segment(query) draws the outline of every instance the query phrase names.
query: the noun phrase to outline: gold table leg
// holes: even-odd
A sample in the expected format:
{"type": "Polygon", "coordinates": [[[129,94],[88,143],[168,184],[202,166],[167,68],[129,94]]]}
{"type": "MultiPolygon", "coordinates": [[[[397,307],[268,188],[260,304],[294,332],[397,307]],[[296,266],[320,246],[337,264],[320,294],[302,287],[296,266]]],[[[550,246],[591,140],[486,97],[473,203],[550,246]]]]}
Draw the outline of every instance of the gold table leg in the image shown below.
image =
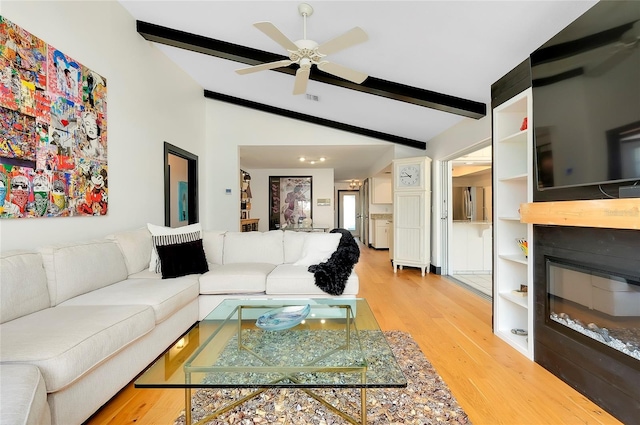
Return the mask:
{"type": "MultiPolygon", "coordinates": [[[[227,412],[257,396],[269,388],[260,388],[245,396],[207,415],[203,418],[195,423],[191,424],[191,400],[189,394],[190,390],[186,388],[186,393],[188,398],[185,402],[185,425],[201,425],[227,412]]],[[[339,416],[348,422],[355,425],[367,425],[366,398],[366,388],[361,388],[361,413],[359,422],[352,416],[338,409],[323,398],[309,389],[305,388],[298,388],[339,416]]]]}
{"type": "Polygon", "coordinates": [[[192,421],[191,409],[192,405],[191,396],[191,389],[189,388],[185,388],[185,423],[186,425],[190,425],[192,421]]]}

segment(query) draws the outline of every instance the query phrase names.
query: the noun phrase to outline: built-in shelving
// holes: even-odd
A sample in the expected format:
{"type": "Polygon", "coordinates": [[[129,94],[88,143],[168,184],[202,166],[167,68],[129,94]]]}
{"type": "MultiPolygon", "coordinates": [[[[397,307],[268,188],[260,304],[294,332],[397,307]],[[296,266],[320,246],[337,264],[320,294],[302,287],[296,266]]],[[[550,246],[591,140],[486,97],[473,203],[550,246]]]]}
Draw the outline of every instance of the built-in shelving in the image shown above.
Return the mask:
{"type": "Polygon", "coordinates": [[[521,181],[526,182],[526,181],[528,178],[527,174],[519,174],[521,175],[516,175],[503,178],[502,178],[499,180],[505,182],[512,181],[521,181]]]}
{"type": "Polygon", "coordinates": [[[504,298],[526,309],[528,308],[528,296],[524,296],[516,295],[508,292],[504,292],[499,294],[499,296],[504,298]]]}
{"type": "Polygon", "coordinates": [[[512,291],[519,290],[521,285],[527,285],[530,294],[533,290],[532,243],[533,230],[532,225],[521,222],[520,215],[521,204],[532,202],[532,175],[533,132],[530,127],[532,120],[532,106],[531,89],[528,89],[493,109],[493,119],[494,185],[493,190],[495,215],[498,219],[494,221],[494,294],[499,294],[494,299],[494,333],[530,359],[533,359],[533,337],[514,334],[511,330],[522,329],[528,332],[533,332],[533,297],[516,295],[512,291]],[[516,238],[526,238],[529,246],[528,258],[525,256],[516,242],[516,238]],[[527,128],[522,128],[525,117],[527,121],[527,128]]]}
{"type": "Polygon", "coordinates": [[[515,262],[521,264],[528,265],[528,259],[525,257],[521,255],[515,254],[506,255],[502,254],[499,254],[498,257],[505,260],[515,262]]]}

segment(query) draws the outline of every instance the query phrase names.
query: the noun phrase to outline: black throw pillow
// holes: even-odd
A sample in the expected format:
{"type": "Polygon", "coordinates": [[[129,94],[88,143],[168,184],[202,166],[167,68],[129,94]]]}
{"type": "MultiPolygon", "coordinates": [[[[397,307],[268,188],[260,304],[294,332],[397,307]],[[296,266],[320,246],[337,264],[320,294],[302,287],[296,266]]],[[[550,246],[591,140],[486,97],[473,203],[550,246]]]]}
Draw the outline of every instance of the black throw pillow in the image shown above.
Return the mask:
{"type": "Polygon", "coordinates": [[[173,278],[193,274],[200,274],[209,271],[202,243],[202,238],[198,240],[168,245],[159,245],[156,247],[161,264],[162,279],[173,278]]]}

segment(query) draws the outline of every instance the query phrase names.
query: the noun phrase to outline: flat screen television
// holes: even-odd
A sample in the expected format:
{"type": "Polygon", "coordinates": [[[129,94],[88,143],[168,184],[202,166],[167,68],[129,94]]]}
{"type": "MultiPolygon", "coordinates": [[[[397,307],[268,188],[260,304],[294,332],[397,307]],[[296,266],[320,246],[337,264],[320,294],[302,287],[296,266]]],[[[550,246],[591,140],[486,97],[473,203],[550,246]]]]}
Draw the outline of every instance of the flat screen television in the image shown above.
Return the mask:
{"type": "MultiPolygon", "coordinates": [[[[590,9],[533,53],[530,58],[532,75],[535,163],[538,199],[580,199],[597,197],[613,184],[625,183],[630,186],[640,181],[640,0],[626,1],[601,1],[590,9]],[[554,193],[540,194],[560,189],[590,187],[591,191],[570,190],[571,196],[567,198],[554,193]]],[[[609,195],[617,197],[617,190],[609,195]]]]}

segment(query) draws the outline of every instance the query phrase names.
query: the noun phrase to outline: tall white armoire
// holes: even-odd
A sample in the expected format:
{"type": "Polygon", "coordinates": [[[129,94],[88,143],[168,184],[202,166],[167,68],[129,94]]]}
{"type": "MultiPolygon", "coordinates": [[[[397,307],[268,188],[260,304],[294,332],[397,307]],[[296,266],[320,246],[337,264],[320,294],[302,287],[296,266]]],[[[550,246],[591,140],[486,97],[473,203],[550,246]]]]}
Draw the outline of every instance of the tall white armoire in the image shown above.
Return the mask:
{"type": "Polygon", "coordinates": [[[423,277],[430,267],[431,187],[430,177],[431,159],[425,156],[393,160],[393,264],[395,273],[404,266],[420,267],[423,277]]]}

